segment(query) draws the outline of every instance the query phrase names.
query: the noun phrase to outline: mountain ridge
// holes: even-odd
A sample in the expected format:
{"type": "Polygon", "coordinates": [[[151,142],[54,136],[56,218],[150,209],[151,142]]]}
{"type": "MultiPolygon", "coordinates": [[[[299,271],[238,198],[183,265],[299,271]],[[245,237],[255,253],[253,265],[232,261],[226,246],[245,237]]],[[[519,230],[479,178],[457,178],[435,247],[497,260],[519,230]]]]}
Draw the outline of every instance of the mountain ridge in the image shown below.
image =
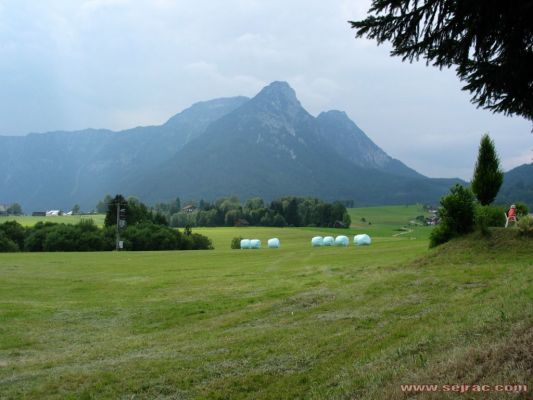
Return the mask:
{"type": "Polygon", "coordinates": [[[329,200],[354,200],[359,204],[401,204],[411,202],[435,202],[457,179],[432,179],[422,175],[389,156],[380,148],[342,111],[331,110],[314,117],[303,108],[294,91],[286,82],[276,81],[267,86],[251,99],[240,96],[199,102],[171,117],[163,125],[133,128],[118,132],[102,129],[91,129],[72,132],[62,131],[29,135],[21,137],[0,136],[0,202],[20,202],[25,209],[54,208],[67,208],[78,202],[84,209],[91,208],[107,193],[120,193],[139,196],[148,202],[164,201],[175,197],[205,199],[235,194],[244,198],[259,196],[269,199],[290,194],[319,197],[329,200]]]}

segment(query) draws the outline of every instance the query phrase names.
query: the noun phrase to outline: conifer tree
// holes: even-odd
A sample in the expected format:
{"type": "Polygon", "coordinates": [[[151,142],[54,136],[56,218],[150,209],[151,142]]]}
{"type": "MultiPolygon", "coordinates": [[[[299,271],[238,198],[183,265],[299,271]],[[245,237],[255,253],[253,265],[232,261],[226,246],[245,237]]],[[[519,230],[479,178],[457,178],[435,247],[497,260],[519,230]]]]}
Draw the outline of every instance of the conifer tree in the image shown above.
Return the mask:
{"type": "Polygon", "coordinates": [[[487,133],[481,139],[478,156],[471,185],[474,193],[479,202],[483,205],[490,205],[494,200],[503,182],[503,172],[500,167],[498,158],[493,141],[492,141],[487,133]]]}
{"type": "Polygon", "coordinates": [[[357,36],[377,40],[378,44],[389,41],[392,46],[391,55],[410,61],[421,59],[440,68],[455,68],[459,78],[467,84],[462,88],[473,94],[472,101],[479,106],[509,115],[519,115],[533,121],[533,23],[533,0],[511,1],[406,0],[372,0],[368,17],[361,21],[351,21],[351,26],[357,30],[357,36]]]}

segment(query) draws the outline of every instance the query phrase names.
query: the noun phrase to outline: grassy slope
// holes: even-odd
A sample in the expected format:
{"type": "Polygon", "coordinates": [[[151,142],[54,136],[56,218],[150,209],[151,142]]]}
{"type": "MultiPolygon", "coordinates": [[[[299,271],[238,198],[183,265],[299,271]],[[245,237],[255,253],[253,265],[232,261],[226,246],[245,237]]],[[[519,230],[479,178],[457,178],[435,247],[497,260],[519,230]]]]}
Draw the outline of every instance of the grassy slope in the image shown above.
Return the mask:
{"type": "Polygon", "coordinates": [[[0,219],[0,223],[8,221],[15,221],[19,222],[22,226],[32,226],[39,222],[49,222],[69,224],[74,224],[78,222],[82,219],[92,219],[96,225],[103,226],[104,222],[105,216],[104,214],[96,214],[94,215],[85,215],[59,216],[45,217],[23,216],[7,216],[9,217],[1,216],[0,219]]]}
{"type": "Polygon", "coordinates": [[[400,398],[399,383],[469,383],[477,377],[486,383],[532,383],[526,367],[532,363],[524,349],[531,348],[531,337],[522,333],[531,330],[533,315],[533,246],[531,240],[516,244],[506,236],[499,237],[508,247],[488,246],[473,239],[457,241],[435,251],[428,251],[426,239],[376,237],[372,246],[363,248],[310,248],[309,241],[314,229],[225,228],[197,230],[213,237],[217,250],[209,252],[107,253],[77,254],[0,254],[0,397],[11,398],[232,398],[270,399],[275,398],[400,398]],[[276,236],[282,239],[281,250],[237,251],[229,249],[229,240],[236,235],[265,239],[276,236]],[[495,354],[503,354],[505,369],[475,368],[479,360],[492,358],[485,353],[493,345],[495,354]],[[527,355],[515,363],[508,356],[513,352],[527,355]],[[464,354],[474,354],[475,363],[464,354]]]}

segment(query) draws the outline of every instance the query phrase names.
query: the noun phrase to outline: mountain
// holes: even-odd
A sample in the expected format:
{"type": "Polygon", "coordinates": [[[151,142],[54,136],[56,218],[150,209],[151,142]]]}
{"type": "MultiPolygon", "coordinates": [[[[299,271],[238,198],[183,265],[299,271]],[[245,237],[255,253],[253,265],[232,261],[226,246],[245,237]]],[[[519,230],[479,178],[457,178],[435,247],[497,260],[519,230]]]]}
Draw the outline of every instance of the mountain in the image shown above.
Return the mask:
{"type": "Polygon", "coordinates": [[[401,176],[421,178],[424,177],[414,170],[408,167],[400,161],[392,158],[388,155],[372,141],[368,137],[344,112],[334,110],[322,113],[316,118],[319,125],[319,133],[339,155],[357,165],[366,168],[371,168],[401,176]]]}
{"type": "Polygon", "coordinates": [[[531,213],[533,210],[533,163],[528,164],[524,164],[513,169],[505,173],[503,183],[496,200],[497,203],[504,204],[508,206],[514,203],[521,202],[527,204],[531,213]]]}
{"type": "Polygon", "coordinates": [[[435,203],[458,179],[430,179],[392,158],[370,140],[345,113],[333,110],[321,114],[315,118],[302,107],[293,89],[286,82],[273,82],[251,99],[240,97],[220,99],[197,103],[158,126],[139,127],[119,132],[91,129],[74,132],[54,132],[16,137],[0,137],[0,203],[20,202],[26,211],[50,208],[69,208],[76,203],[89,210],[107,193],[114,194],[135,195],[148,202],[165,201],[179,196],[183,199],[211,199],[234,194],[244,198],[260,196],[267,200],[286,195],[316,196],[328,200],[353,200],[358,204],[398,204],[418,202],[435,203]]]}
{"type": "Polygon", "coordinates": [[[204,134],[189,143],[172,158],[154,170],[129,190],[151,201],[174,198],[177,193],[184,193],[189,197],[211,199],[232,194],[245,198],[259,196],[268,199],[286,195],[315,196],[328,200],[351,199],[358,204],[399,204],[417,202],[435,202],[455,180],[438,180],[426,178],[391,158],[374,144],[344,115],[339,128],[335,129],[334,119],[338,119],[339,112],[332,112],[315,119],[301,105],[291,87],[283,82],[273,82],[247,103],[211,124],[204,134]],[[349,151],[345,152],[333,145],[342,141],[346,141],[349,151]]]}
{"type": "Polygon", "coordinates": [[[130,182],[175,154],[189,141],[201,134],[211,122],[217,119],[248,101],[244,96],[197,103],[171,118],[164,124],[160,126],[139,127],[119,132],[89,129],[75,132],[53,132],[23,136],[0,136],[0,200],[7,203],[18,202],[27,210],[58,208],[67,209],[77,202],[85,209],[93,208],[96,203],[106,193],[115,193],[121,191],[126,182],[130,182]]]}

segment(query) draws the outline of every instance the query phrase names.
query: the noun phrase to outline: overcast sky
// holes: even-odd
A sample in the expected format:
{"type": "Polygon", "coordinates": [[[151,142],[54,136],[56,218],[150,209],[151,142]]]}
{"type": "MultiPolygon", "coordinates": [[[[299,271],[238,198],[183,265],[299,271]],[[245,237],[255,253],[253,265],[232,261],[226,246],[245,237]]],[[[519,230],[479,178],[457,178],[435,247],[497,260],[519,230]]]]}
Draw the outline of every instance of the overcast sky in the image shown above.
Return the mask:
{"type": "Polygon", "coordinates": [[[159,124],[196,101],[239,95],[252,96],[272,80],[285,80],[294,88],[303,106],[313,115],[328,109],[342,109],[385,151],[428,176],[470,178],[480,137],[487,132],[494,139],[505,170],[532,160],[533,139],[531,123],[522,118],[511,118],[475,108],[453,71],[426,67],[424,63],[410,64],[389,56],[390,48],[368,40],[356,39],[346,20],[363,18],[370,3],[365,0],[193,0],[0,0],[0,135],[21,135],[31,132],[83,129],[88,127],[118,130],[140,125],[159,124]]]}

